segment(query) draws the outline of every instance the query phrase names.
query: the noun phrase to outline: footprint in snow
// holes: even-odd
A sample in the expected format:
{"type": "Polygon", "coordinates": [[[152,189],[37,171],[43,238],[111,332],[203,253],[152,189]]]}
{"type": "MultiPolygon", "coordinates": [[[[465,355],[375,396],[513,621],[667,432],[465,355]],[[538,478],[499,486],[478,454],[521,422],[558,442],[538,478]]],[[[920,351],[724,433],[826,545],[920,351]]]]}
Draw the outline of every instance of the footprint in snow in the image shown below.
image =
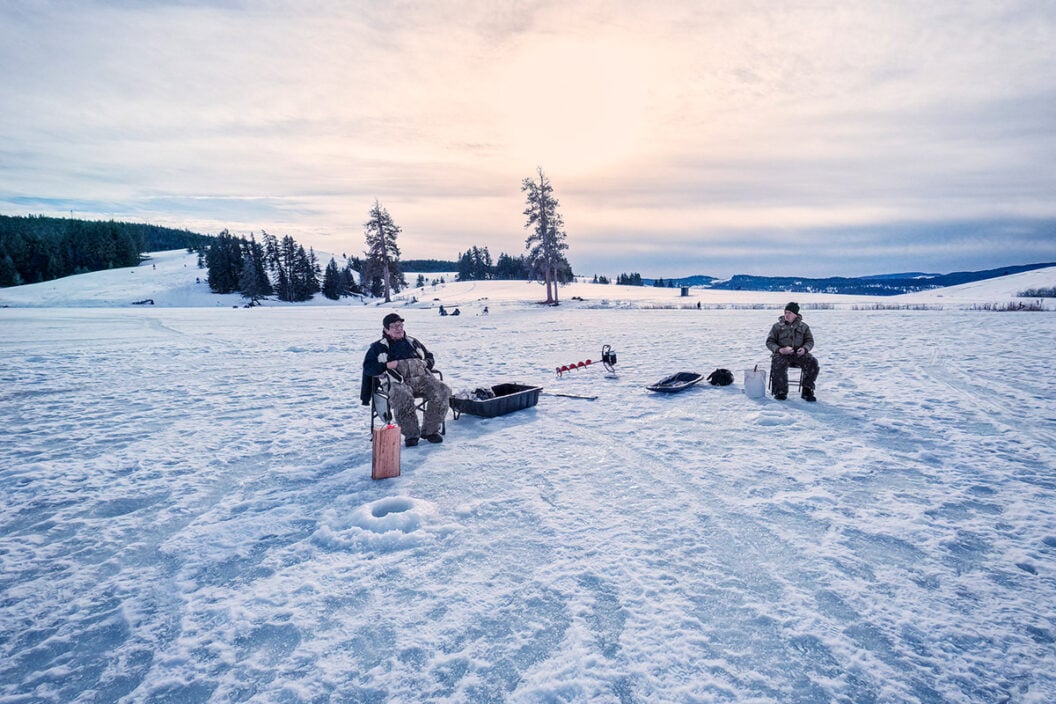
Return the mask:
{"type": "Polygon", "coordinates": [[[789,420],[786,414],[776,411],[764,411],[759,413],[755,421],[757,425],[768,427],[783,425],[787,425],[789,420]]]}

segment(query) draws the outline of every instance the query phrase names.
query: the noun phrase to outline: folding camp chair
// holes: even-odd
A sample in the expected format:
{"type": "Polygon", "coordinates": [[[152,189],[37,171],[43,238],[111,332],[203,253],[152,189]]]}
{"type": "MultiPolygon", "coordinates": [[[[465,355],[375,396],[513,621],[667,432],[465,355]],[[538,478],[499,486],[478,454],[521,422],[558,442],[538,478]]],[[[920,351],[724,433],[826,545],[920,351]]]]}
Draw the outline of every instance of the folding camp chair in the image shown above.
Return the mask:
{"type": "MultiPolygon", "coordinates": [[[[793,389],[801,390],[802,384],[802,368],[793,366],[790,365],[787,370],[789,392],[793,389]]],[[[772,394],[774,381],[772,367],[769,377],[769,388],[772,394]]]]}
{"type": "MultiPolygon", "coordinates": [[[[373,378],[373,391],[371,397],[371,429],[372,437],[375,426],[375,420],[379,420],[385,423],[393,422],[393,414],[390,406],[388,393],[382,387],[380,375],[373,378]]],[[[426,399],[416,396],[416,399],[420,399],[415,405],[417,412],[425,413],[426,399]]],[[[401,384],[403,380],[397,372],[391,370],[386,372],[401,384]]],[[[441,421],[440,434],[446,436],[446,411],[445,419],[441,421]]],[[[432,373],[438,376],[440,381],[443,381],[443,373],[433,368],[432,373]]]]}

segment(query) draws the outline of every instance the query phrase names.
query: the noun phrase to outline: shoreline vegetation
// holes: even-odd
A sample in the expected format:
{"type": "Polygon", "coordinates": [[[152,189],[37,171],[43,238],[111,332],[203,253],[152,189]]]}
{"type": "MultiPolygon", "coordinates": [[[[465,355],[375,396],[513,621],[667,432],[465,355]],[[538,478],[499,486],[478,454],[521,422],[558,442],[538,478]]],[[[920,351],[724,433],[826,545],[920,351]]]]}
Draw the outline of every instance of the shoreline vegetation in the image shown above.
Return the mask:
{"type": "MultiPolygon", "coordinates": [[[[226,233],[208,235],[155,225],[36,216],[0,216],[0,288],[47,281],[88,272],[138,266],[149,252],[181,249],[198,253],[202,261],[226,233]]],[[[594,283],[677,288],[699,288],[728,291],[780,291],[790,293],[828,293],[885,297],[979,281],[1052,266],[1056,263],[1035,263],[980,271],[943,274],[903,274],[817,278],[737,275],[723,281],[709,276],[652,279],[635,272],[612,277],[594,274],[594,283]]],[[[505,254],[493,266],[486,247],[473,246],[455,260],[413,259],[397,262],[403,273],[418,274],[443,270],[458,271],[458,280],[484,280],[524,277],[524,258],[504,262],[505,254]]],[[[983,310],[1018,311],[1046,310],[1042,302],[1014,302],[981,306],[983,310]]],[[[1056,298],[1056,286],[1024,289],[1016,297],[1033,299],[1056,298]]],[[[855,307],[862,310],[925,310],[928,306],[879,303],[855,307]]],[[[693,305],[660,304],[657,308],[697,307],[693,305]]],[[[418,286],[426,282],[418,275],[418,286]]]]}

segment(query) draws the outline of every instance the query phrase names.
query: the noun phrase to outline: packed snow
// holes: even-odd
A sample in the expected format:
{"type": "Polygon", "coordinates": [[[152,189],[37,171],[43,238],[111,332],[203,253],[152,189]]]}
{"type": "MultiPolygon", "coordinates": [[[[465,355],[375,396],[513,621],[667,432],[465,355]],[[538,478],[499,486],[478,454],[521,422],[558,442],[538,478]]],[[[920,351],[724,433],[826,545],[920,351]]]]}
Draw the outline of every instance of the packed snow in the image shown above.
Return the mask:
{"type": "Polygon", "coordinates": [[[447,283],[409,291],[391,304],[351,301],[241,307],[240,297],[211,295],[191,254],[159,253],[141,267],[0,290],[0,405],[5,427],[0,440],[0,702],[1031,702],[1056,702],[1056,370],[1046,357],[1056,335],[1053,313],[972,311],[974,304],[1008,303],[1018,290],[1056,285],[1054,269],[891,299],[788,294],[569,285],[557,308],[538,305],[543,288],[521,282],[447,283]],[[400,478],[371,481],[370,417],[358,398],[362,355],[393,308],[429,348],[454,391],[510,381],[543,386],[537,406],[499,417],[448,416],[444,444],[403,448],[400,478]],[[819,401],[752,399],[743,393],[744,370],[766,365],[765,335],[790,297],[800,302],[817,341],[819,401]],[[735,371],[735,384],[657,395],[644,387],[677,370],[708,373],[719,366],[735,371]],[[606,343],[618,354],[614,375],[597,364],[557,377],[555,367],[598,357],[606,343]],[[865,310],[878,301],[904,310],[865,310]],[[463,314],[440,318],[439,303],[463,314]],[[550,393],[596,395],[594,402],[550,393]]]}

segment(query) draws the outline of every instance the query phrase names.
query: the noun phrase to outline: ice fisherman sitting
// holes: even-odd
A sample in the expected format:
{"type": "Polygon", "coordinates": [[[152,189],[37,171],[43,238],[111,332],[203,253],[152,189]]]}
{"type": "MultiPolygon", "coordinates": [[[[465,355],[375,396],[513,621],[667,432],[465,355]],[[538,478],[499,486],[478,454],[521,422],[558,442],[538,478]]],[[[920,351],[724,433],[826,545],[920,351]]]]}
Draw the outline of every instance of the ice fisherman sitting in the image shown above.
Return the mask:
{"type": "Polygon", "coordinates": [[[809,402],[816,401],[814,393],[816,379],[820,369],[819,363],[811,354],[814,343],[812,332],[799,314],[800,306],[795,302],[790,302],[786,306],[782,316],[771,328],[765,344],[772,353],[771,364],[771,381],[774,398],[778,400],[787,400],[788,384],[788,367],[792,366],[801,368],[801,394],[803,399],[809,402]]]}
{"type": "Polygon", "coordinates": [[[376,379],[384,392],[388,394],[390,406],[408,448],[417,445],[420,437],[432,443],[441,443],[443,438],[439,431],[448,410],[451,390],[433,374],[434,356],[416,339],[405,334],[404,319],[394,312],[384,316],[382,338],[374,342],[368,350],[364,359],[361,398],[363,405],[370,405],[376,379]],[[427,400],[424,417],[420,428],[414,400],[415,395],[427,400]]]}

